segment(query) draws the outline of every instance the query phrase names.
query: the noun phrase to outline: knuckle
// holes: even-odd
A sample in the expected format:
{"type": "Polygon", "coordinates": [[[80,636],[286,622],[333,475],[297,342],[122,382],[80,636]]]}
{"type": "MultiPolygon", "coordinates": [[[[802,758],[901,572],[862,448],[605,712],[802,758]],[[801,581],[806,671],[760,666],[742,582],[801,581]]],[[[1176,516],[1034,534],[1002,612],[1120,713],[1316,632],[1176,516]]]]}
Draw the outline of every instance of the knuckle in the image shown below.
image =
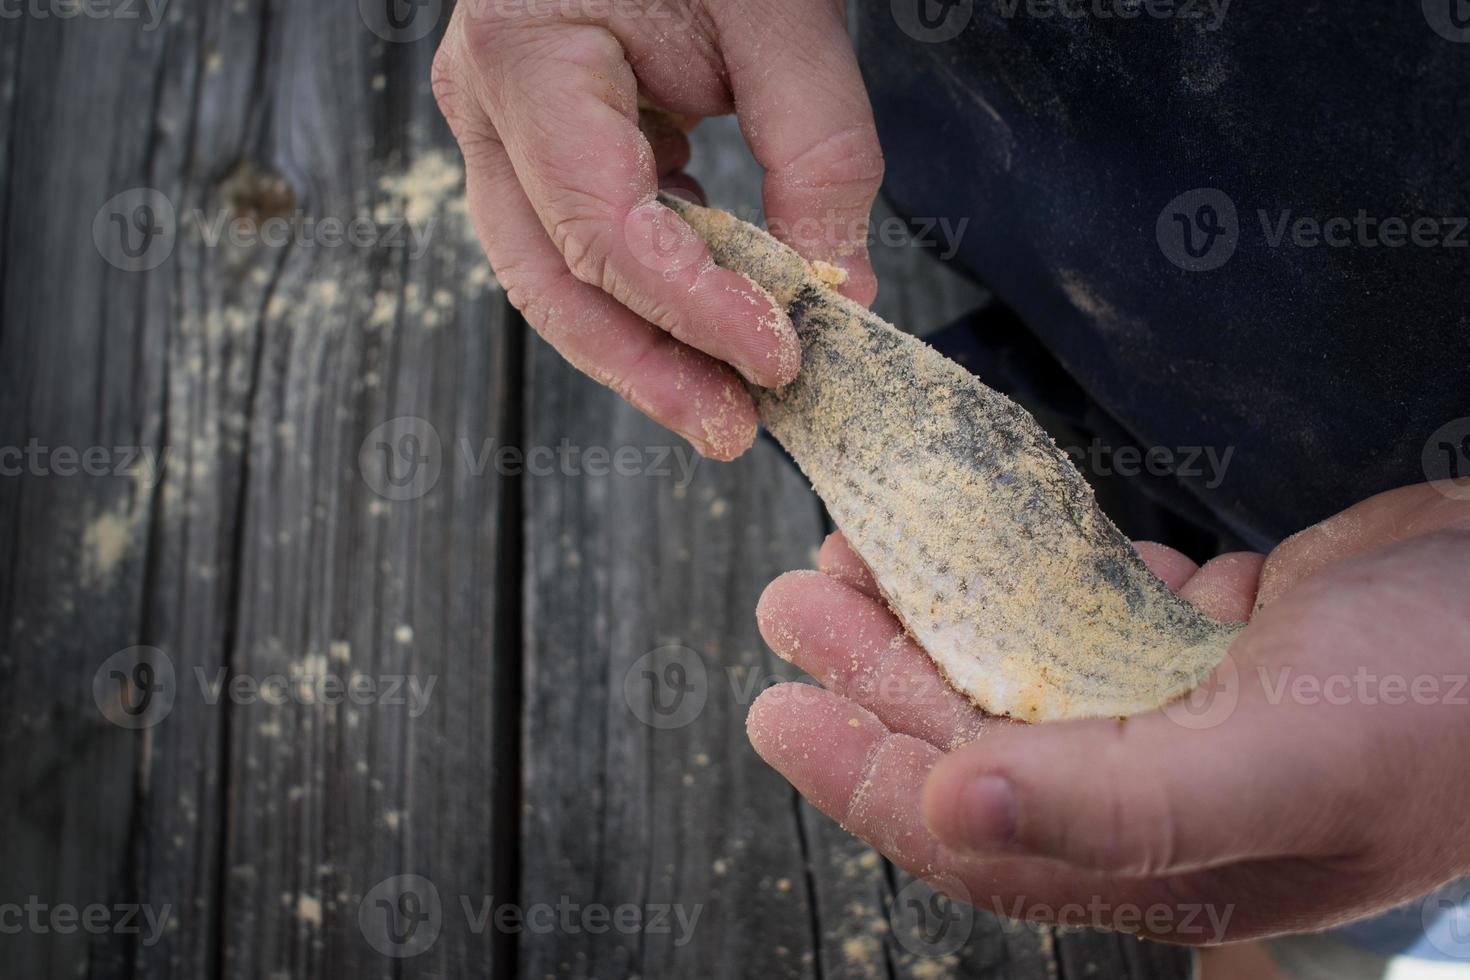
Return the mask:
{"type": "Polygon", "coordinates": [[[495,265],[496,277],[504,289],[507,302],[522,314],[525,320],[539,332],[544,332],[544,328],[549,321],[551,311],[549,299],[550,290],[542,283],[538,283],[518,259],[511,257],[503,257],[495,265]]]}
{"type": "Polygon", "coordinates": [[[453,124],[458,114],[458,109],[461,85],[458,75],[458,64],[450,39],[446,38],[437,49],[431,65],[431,92],[442,114],[453,124]]]}
{"type": "Polygon", "coordinates": [[[515,309],[519,310],[526,321],[540,334],[544,336],[549,334],[554,324],[554,310],[548,292],[534,287],[523,280],[509,282],[506,289],[507,300],[515,309]]]}
{"type": "Polygon", "coordinates": [[[580,204],[555,222],[551,229],[551,238],[573,275],[580,281],[602,288],[607,284],[608,265],[613,248],[611,223],[601,209],[596,210],[580,204]]]}
{"type": "Polygon", "coordinates": [[[431,71],[431,91],[438,107],[460,147],[468,167],[473,168],[490,162],[493,148],[500,146],[499,139],[494,127],[466,92],[459,62],[451,50],[442,46],[435,57],[431,71]]]}
{"type": "Polygon", "coordinates": [[[782,169],[790,174],[812,174],[824,185],[849,188],[855,193],[877,193],[885,172],[885,160],[875,129],[870,122],[845,128],[825,136],[796,156],[782,169]]]}
{"type": "MultiPolygon", "coordinates": [[[[1173,867],[1179,855],[1178,824],[1173,798],[1163,780],[1138,772],[1132,779],[1104,778],[1100,780],[1100,804],[1092,821],[1074,820],[1067,822],[1069,839],[1063,842],[1064,849],[1080,863],[1098,870],[1148,877],[1160,874],[1173,867]]],[[[1117,772],[1116,766],[1129,770],[1127,758],[1118,752],[1116,744],[1101,772],[1117,772]]]]}
{"type": "Polygon", "coordinates": [[[502,56],[507,30],[514,23],[509,18],[494,11],[498,4],[481,4],[464,17],[459,36],[463,51],[472,64],[483,65],[493,63],[502,56]]]}
{"type": "Polygon", "coordinates": [[[556,62],[563,67],[593,72],[605,72],[609,66],[624,63],[625,57],[623,47],[613,34],[603,29],[578,26],[568,29],[561,29],[548,36],[548,40],[554,42],[554,57],[556,62]]]}

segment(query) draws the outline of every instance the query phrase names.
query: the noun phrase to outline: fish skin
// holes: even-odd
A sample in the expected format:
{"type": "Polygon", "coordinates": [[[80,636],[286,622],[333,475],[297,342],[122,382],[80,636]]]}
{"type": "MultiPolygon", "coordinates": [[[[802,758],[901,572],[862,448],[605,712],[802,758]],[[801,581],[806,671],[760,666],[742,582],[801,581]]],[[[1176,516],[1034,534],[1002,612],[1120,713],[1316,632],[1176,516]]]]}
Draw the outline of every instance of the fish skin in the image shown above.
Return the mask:
{"type": "Polygon", "coordinates": [[[930,347],[837,293],[793,250],[732,215],[660,195],[704,239],[716,263],[754,281],[788,312],[802,343],[802,369],[781,389],[755,389],[762,422],[799,464],[857,554],[868,564],[888,605],[954,688],[986,712],[1032,722],[1131,715],[1168,704],[1197,687],[1218,666],[1241,627],[1211,621],[1152,574],[1120,530],[1098,509],[1091,487],[1030,414],[930,347]]]}

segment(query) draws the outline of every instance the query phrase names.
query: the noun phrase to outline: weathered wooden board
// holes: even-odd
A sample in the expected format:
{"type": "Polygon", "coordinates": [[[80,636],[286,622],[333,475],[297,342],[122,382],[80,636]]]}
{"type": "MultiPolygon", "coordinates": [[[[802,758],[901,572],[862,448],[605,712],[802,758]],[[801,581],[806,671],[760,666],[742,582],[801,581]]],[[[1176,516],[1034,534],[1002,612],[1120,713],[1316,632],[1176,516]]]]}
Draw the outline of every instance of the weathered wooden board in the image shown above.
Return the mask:
{"type": "Polygon", "coordinates": [[[517,331],[465,224],[459,163],[426,86],[433,39],[395,45],[374,34],[354,3],[175,5],[155,31],[134,23],[22,18],[4,34],[5,96],[7,161],[2,443],[169,449],[161,484],[116,477],[19,477],[0,481],[4,547],[4,772],[22,804],[4,810],[4,898],[35,894],[52,903],[140,903],[172,913],[162,937],[39,933],[14,940],[7,968],[22,976],[391,976],[401,963],[373,946],[357,915],[362,896],[390,875],[423,874],[444,898],[443,934],[413,967],[447,975],[483,975],[507,942],[461,916],[459,899],[515,888],[500,872],[513,845],[515,738],[502,745],[500,702],[518,700],[518,682],[504,685],[506,625],[518,616],[519,581],[503,586],[504,479],[468,464],[460,449],[502,437],[515,418],[517,331]],[[171,670],[173,708],[142,732],[111,725],[93,703],[93,675],[111,654],[140,643],[159,649],[171,670]],[[105,262],[110,213],[161,227],[134,272],[105,262]],[[382,482],[378,443],[406,467],[404,436],[419,437],[439,475],[402,489],[382,482]],[[286,691],[219,693],[216,682],[264,683],[290,677],[286,691]],[[357,684],[352,698],[300,678],[357,684]],[[215,242],[220,220],[246,222],[215,242]]]}
{"type": "MultiPolygon", "coordinates": [[[[806,805],[753,755],[742,732],[746,706],[783,668],[759,643],[752,608],[766,580],[809,561],[827,526],[803,480],[767,445],[735,465],[694,464],[688,448],[565,367],[509,310],[466,225],[459,160],[428,91],[428,66],[449,5],[409,5],[401,31],[372,3],[219,0],[165,5],[160,19],[21,17],[0,34],[0,448],[39,446],[17,474],[0,476],[0,768],[12,801],[0,809],[0,902],[108,907],[106,929],[29,929],[4,941],[6,976],[62,977],[1035,976],[1089,962],[1119,968],[1142,948],[1107,939],[1005,933],[981,915],[957,955],[932,959],[888,929],[889,907],[909,882],[806,805]],[[497,930],[493,912],[507,902],[542,917],[497,930]],[[168,919],[119,929],[130,904],[168,919]],[[603,475],[587,448],[602,447],[627,475],[603,475]],[[96,475],[60,475],[91,449],[96,475]]],[[[905,249],[881,256],[884,313],[918,330],[948,320],[980,295],[905,249]]],[[[716,201],[753,206],[754,171],[720,125],[701,137],[701,172],[716,201]]]]}
{"type": "MultiPolygon", "coordinates": [[[[0,487],[0,629],[0,724],[4,733],[0,767],[9,802],[0,813],[0,839],[4,839],[4,901],[28,904],[31,895],[48,904],[135,901],[143,856],[143,803],[149,759],[158,744],[108,724],[92,703],[92,675],[111,653],[137,642],[150,625],[144,598],[148,570],[140,552],[121,543],[152,536],[151,491],[114,470],[127,468],[121,447],[161,446],[163,345],[168,315],[145,315],[168,291],[144,279],[115,276],[92,245],[92,219],[105,198],[126,186],[114,182],[119,169],[146,170],[155,71],[140,75],[129,97],[96,81],[157,63],[157,51],[120,24],[64,24],[21,18],[0,32],[5,91],[5,182],[0,311],[0,442],[8,451],[0,487]],[[57,475],[81,467],[78,450],[96,446],[108,451],[95,476],[57,475]],[[30,462],[12,453],[35,446],[30,462]]],[[[124,935],[48,931],[6,937],[5,969],[21,976],[122,975],[133,944],[124,935]]],[[[194,751],[207,751],[213,732],[201,727],[194,751]]]]}

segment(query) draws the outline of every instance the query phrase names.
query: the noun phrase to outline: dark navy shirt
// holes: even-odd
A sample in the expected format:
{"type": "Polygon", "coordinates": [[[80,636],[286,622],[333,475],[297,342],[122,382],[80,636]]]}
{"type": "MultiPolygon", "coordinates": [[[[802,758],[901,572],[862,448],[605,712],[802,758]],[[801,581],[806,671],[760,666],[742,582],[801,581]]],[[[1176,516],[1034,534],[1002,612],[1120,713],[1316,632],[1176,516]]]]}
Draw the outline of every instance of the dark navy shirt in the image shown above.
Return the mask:
{"type": "Polygon", "coordinates": [[[1184,453],[1194,446],[1233,451],[1227,476],[1184,475],[1187,492],[1225,528],[1260,548],[1381,491],[1448,475],[1450,465],[1470,474],[1470,17],[1467,0],[1296,0],[1270,3],[1216,0],[865,0],[859,20],[859,49],[888,163],[887,196],[902,213],[920,219],[966,220],[956,260],[991,288],[1082,389],[1140,447],[1184,453]]]}

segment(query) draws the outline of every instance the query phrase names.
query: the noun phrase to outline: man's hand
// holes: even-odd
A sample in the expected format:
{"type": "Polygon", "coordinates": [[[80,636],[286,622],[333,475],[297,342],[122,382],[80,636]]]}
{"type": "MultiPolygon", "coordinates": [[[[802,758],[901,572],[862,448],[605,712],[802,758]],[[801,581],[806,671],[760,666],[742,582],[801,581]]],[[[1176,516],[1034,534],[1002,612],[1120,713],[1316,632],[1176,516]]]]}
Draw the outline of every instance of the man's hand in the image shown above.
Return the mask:
{"type": "Polygon", "coordinates": [[[830,690],[794,684],[773,687],[752,706],[747,727],[755,749],[813,803],[902,867],[961,898],[993,911],[1074,925],[1112,926],[1190,945],[1318,929],[1402,903],[1470,871],[1470,839],[1463,833],[1470,797],[1463,761],[1470,728],[1470,507],[1425,484],[1378,496],[1285,542],[1269,556],[1230,554],[1199,568],[1175,551],[1142,543],[1137,549],[1164,580],[1213,617],[1250,622],[1213,678],[1190,700],[1124,721],[1081,721],[1030,727],[984,716],[946,686],[882,603],[867,569],[837,535],[823,546],[820,572],[788,573],[768,588],[757,613],[766,641],[830,690]]]}
{"type": "Polygon", "coordinates": [[[867,218],[882,175],[882,161],[869,104],[847,35],[841,0],[615,0],[463,0],[456,10],[433,66],[433,89],[466,158],[468,206],[476,231],[510,299],[538,332],[575,366],[615,389],[643,412],[685,436],[706,456],[730,460],[748,448],[756,431],[756,410],[741,380],[778,387],[796,374],[801,348],[786,314],[743,277],[715,266],[701,241],[654,197],[660,184],[689,188],[693,183],[678,173],[690,154],[684,128],[699,118],[735,112],[755,157],[765,169],[764,206],[771,229],[808,258],[831,261],[849,272],[846,294],[867,304],[877,288],[865,251],[867,218]],[[640,130],[640,97],[672,116],[659,113],[640,130]]]}

